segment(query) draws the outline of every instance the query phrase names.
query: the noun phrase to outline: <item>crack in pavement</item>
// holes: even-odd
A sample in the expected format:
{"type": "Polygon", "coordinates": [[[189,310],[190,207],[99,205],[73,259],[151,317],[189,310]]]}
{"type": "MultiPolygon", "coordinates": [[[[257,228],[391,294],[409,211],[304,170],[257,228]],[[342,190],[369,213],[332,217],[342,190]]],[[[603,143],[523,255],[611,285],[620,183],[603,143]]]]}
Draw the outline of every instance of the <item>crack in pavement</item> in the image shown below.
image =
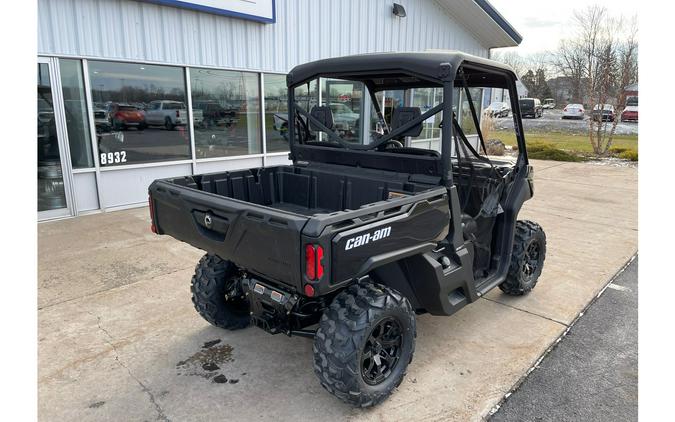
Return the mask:
{"type": "Polygon", "coordinates": [[[147,278],[137,280],[130,283],[105,289],[95,291],[84,295],[63,300],[58,302],[46,304],[36,310],[40,311],[45,310],[59,305],[64,304],[78,300],[87,298],[109,292],[129,286],[148,281],[152,281],[160,277],[164,277],[175,273],[193,268],[192,263],[184,268],[180,268],[161,274],[147,278]]]}
{"type": "Polygon", "coordinates": [[[132,373],[129,367],[120,360],[118,351],[116,347],[113,343],[114,339],[106,329],[101,326],[101,317],[91,312],[87,312],[92,316],[96,317],[99,330],[104,333],[107,338],[103,340],[112,348],[115,355],[114,359],[120,366],[126,370],[130,377],[136,381],[141,388],[148,396],[150,401],[155,408],[158,414],[156,419],[166,422],[170,422],[170,419],[165,415],[163,410],[157,402],[155,397],[151,390],[137,377],[132,373]]]}
{"type": "Polygon", "coordinates": [[[566,323],[547,316],[543,315],[520,308],[519,307],[504,303],[497,300],[488,298],[483,295],[481,298],[488,301],[501,305],[508,307],[512,309],[526,313],[534,316],[539,317],[564,326],[568,327],[570,326],[566,323]]]}

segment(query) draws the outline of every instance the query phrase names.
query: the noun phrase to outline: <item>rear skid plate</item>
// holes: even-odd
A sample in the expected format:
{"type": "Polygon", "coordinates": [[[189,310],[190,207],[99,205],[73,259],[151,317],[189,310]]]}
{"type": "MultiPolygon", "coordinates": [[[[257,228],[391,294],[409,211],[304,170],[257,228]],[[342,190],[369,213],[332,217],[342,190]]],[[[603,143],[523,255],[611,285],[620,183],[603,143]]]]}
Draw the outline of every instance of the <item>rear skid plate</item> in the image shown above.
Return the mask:
{"type": "Polygon", "coordinates": [[[242,287],[249,300],[251,320],[252,324],[272,334],[284,333],[290,336],[294,335],[304,337],[313,338],[315,334],[315,330],[292,329],[290,324],[293,312],[300,299],[297,295],[282,291],[256,279],[252,278],[244,278],[242,281],[242,287]]]}

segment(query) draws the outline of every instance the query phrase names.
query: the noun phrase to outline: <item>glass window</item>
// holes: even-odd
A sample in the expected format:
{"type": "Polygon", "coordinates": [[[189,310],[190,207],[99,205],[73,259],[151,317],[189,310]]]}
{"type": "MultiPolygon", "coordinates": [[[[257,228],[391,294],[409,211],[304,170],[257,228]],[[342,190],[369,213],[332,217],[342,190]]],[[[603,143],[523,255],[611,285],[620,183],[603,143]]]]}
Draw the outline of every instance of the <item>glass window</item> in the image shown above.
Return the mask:
{"type": "Polygon", "coordinates": [[[196,157],[203,158],[244,155],[261,153],[260,98],[258,74],[253,73],[190,68],[196,157]]]}
{"type": "MultiPolygon", "coordinates": [[[[441,124],[444,113],[440,112],[430,117],[423,122],[423,127],[419,136],[410,139],[410,146],[412,147],[433,150],[441,152],[441,124]]],[[[443,88],[439,87],[429,88],[420,88],[412,89],[411,97],[413,107],[419,107],[422,115],[443,102],[443,88]]]]}
{"type": "Polygon", "coordinates": [[[83,74],[80,60],[66,59],[59,59],[67,130],[72,166],[77,169],[82,168],[90,168],[94,167],[86,102],[85,97],[83,74]]]}
{"type": "Polygon", "coordinates": [[[63,208],[67,207],[62,170],[52,93],[52,86],[49,73],[49,66],[45,63],[38,63],[37,92],[37,154],[38,166],[37,171],[38,211],[44,211],[63,208]]]}
{"type": "Polygon", "coordinates": [[[344,140],[350,142],[361,143],[360,122],[360,115],[362,107],[363,95],[363,84],[360,82],[336,79],[321,78],[322,101],[322,105],[330,107],[333,117],[334,125],[337,132],[344,140]]]}
{"type": "Polygon", "coordinates": [[[177,67],[124,63],[89,61],[89,69],[100,165],[109,166],[179,160],[191,158],[189,133],[187,129],[188,115],[185,105],[186,95],[184,69],[177,67]]]}
{"type": "Polygon", "coordinates": [[[269,74],[264,75],[265,114],[266,152],[280,152],[289,150],[288,134],[287,95],[286,79],[285,75],[269,74]]]}

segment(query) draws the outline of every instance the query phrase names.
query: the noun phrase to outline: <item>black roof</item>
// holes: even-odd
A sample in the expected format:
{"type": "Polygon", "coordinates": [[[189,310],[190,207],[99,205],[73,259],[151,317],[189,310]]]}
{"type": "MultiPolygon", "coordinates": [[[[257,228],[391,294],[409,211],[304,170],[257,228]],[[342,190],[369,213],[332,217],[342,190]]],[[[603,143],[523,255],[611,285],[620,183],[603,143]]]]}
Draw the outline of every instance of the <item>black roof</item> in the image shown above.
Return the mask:
{"type": "MultiPolygon", "coordinates": [[[[288,87],[293,86],[318,77],[339,77],[344,79],[370,81],[378,85],[378,79],[375,75],[397,79],[397,87],[408,78],[412,87],[415,83],[410,76],[418,77],[422,80],[432,81],[440,83],[454,79],[456,70],[462,65],[474,64],[502,70],[515,76],[514,72],[509,66],[502,63],[457,51],[430,51],[422,52],[371,53],[324,59],[296,66],[287,75],[288,87]]],[[[383,81],[381,85],[384,89],[387,82],[383,81]]]]}

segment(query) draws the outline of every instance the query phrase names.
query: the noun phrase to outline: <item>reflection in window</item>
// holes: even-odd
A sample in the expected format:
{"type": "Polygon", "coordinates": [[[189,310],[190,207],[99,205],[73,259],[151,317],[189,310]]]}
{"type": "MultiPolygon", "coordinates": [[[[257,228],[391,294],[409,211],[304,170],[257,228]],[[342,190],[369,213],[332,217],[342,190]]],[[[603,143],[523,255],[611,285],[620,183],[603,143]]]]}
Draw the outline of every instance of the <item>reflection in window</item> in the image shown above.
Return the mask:
{"type": "Polygon", "coordinates": [[[285,75],[264,74],[265,116],[266,147],[267,152],[289,151],[288,133],[287,96],[286,78],[285,75]]]}
{"type": "MultiPolygon", "coordinates": [[[[440,112],[424,121],[422,130],[419,136],[411,139],[410,144],[411,147],[427,149],[433,150],[441,152],[441,124],[444,113],[440,112]]],[[[422,115],[436,106],[443,102],[443,88],[439,87],[435,88],[416,88],[412,90],[412,106],[419,108],[422,115]]]]}
{"type": "Polygon", "coordinates": [[[360,115],[362,107],[363,97],[363,84],[358,82],[336,79],[321,78],[322,100],[322,105],[329,106],[331,110],[336,131],[345,141],[361,143],[360,124],[360,115]]]}
{"type": "Polygon", "coordinates": [[[189,132],[187,128],[188,121],[184,72],[183,68],[140,64],[90,61],[89,66],[94,116],[99,153],[100,166],[108,166],[188,159],[191,158],[189,132]]]}
{"type": "Polygon", "coordinates": [[[260,95],[258,74],[252,73],[190,68],[190,71],[196,154],[197,158],[203,158],[244,155],[261,153],[261,135],[259,99],[260,95]]]}
{"type": "Polygon", "coordinates": [[[66,121],[72,166],[77,169],[82,168],[90,168],[94,167],[86,103],[82,70],[80,60],[64,59],[59,59],[66,121]]]}

